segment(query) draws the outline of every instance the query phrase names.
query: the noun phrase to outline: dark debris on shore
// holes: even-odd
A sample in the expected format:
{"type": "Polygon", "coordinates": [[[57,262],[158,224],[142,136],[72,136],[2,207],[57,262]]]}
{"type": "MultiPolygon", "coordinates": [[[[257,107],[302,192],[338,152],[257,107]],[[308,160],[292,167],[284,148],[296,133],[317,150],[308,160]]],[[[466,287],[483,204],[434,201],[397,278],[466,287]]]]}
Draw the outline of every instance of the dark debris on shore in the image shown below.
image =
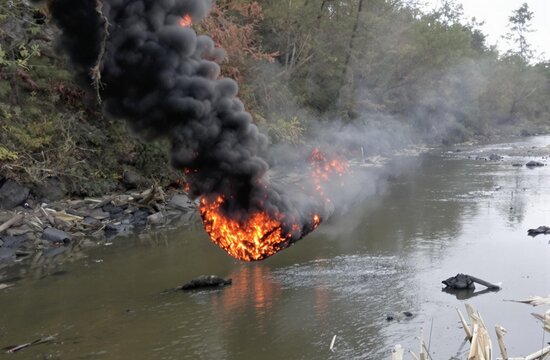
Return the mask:
{"type": "Polygon", "coordinates": [[[49,203],[33,203],[26,198],[10,210],[0,210],[0,267],[29,260],[34,263],[66,253],[70,253],[74,248],[95,246],[111,241],[116,237],[129,235],[136,232],[143,232],[193,224],[199,220],[195,204],[185,193],[175,190],[164,191],[161,187],[152,187],[144,191],[99,197],[60,201],[49,203]]]}

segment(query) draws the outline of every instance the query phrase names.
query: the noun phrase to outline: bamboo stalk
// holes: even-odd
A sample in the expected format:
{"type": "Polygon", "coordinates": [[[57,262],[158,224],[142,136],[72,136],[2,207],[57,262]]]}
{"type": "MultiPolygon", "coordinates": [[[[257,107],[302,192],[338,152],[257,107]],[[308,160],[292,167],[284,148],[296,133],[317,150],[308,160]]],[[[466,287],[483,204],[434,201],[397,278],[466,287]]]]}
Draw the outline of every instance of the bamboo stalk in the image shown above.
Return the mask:
{"type": "Polygon", "coordinates": [[[540,359],[545,356],[545,355],[550,354],[550,346],[547,347],[532,354],[525,357],[525,360],[536,360],[540,359]]]}
{"type": "Polygon", "coordinates": [[[506,329],[505,329],[501,326],[498,325],[494,327],[496,332],[500,350],[502,357],[503,360],[508,360],[509,358],[505,345],[503,340],[506,333],[506,329]]]}
{"type": "Polygon", "coordinates": [[[469,326],[460,310],[457,307],[456,310],[458,314],[464,330],[466,334],[467,340],[471,342],[472,340],[473,335],[472,331],[469,326]]]}

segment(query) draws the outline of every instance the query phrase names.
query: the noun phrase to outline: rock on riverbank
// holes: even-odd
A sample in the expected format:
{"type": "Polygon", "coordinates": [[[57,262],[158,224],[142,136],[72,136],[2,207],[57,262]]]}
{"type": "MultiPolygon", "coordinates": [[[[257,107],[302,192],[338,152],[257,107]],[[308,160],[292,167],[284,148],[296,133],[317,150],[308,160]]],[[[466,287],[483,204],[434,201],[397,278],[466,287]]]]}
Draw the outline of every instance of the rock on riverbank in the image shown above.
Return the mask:
{"type": "Polygon", "coordinates": [[[144,232],[161,229],[170,225],[181,225],[194,223],[199,220],[195,202],[191,200],[182,191],[172,190],[166,193],[161,187],[154,187],[142,192],[133,192],[96,198],[60,201],[51,203],[36,203],[28,202],[21,204],[11,210],[0,210],[0,266],[38,257],[52,257],[68,251],[84,242],[107,242],[118,236],[127,235],[136,231],[144,232]]]}

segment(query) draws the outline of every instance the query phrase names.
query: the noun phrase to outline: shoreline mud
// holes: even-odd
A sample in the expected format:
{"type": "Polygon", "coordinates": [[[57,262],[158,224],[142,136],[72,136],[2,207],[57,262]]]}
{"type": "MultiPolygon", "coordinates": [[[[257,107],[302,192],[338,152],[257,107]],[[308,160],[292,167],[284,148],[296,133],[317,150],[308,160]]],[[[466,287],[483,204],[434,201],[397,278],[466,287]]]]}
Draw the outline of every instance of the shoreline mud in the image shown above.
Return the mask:
{"type": "Polygon", "coordinates": [[[48,203],[40,203],[30,200],[10,210],[0,210],[0,269],[16,264],[28,264],[35,265],[48,259],[58,258],[62,255],[74,256],[79,253],[76,249],[99,246],[111,243],[117,238],[138,233],[158,232],[199,222],[196,204],[183,191],[173,190],[166,191],[159,187],[152,187],[144,191],[138,192],[134,191],[115,195],[108,195],[101,197],[59,201],[48,203]]]}

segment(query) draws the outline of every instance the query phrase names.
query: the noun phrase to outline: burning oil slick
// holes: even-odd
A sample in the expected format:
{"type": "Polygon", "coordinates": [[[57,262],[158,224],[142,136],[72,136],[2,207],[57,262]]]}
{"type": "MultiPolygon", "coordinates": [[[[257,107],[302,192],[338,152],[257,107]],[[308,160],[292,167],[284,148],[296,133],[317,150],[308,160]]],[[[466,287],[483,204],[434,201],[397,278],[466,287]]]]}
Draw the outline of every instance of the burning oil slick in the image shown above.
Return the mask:
{"type": "Polygon", "coordinates": [[[291,245],[315,229],[330,213],[330,200],[323,185],[348,170],[317,150],[312,156],[313,184],[291,194],[273,184],[268,177],[267,138],[261,134],[237,96],[238,87],[234,80],[219,77],[220,69],[218,63],[224,54],[209,37],[196,34],[191,26],[206,16],[212,3],[208,0],[50,0],[46,3],[56,24],[62,31],[59,42],[62,50],[68,54],[77,77],[82,85],[97,93],[107,116],[126,120],[134,131],[147,140],[166,138],[171,142],[171,162],[174,167],[185,171],[190,195],[200,199],[200,213],[206,230],[213,241],[235,258],[247,261],[262,260],[291,245]]]}

